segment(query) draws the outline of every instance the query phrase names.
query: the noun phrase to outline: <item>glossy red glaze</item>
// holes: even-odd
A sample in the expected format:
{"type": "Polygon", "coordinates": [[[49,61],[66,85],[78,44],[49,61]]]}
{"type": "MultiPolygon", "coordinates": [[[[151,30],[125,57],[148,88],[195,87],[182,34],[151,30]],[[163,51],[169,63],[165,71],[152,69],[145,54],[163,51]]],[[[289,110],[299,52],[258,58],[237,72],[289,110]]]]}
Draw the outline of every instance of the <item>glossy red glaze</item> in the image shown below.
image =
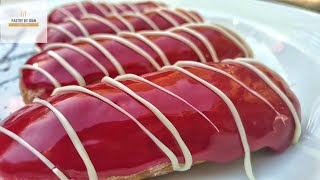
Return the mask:
{"type": "MultiPolygon", "coordinates": [[[[89,34],[97,34],[101,33],[110,34],[115,34],[116,32],[109,26],[97,20],[91,19],[82,18],[78,21],[87,29],[89,34]]],[[[38,37],[41,39],[45,36],[47,37],[47,43],[38,43],[37,45],[42,49],[48,44],[58,42],[70,42],[71,40],[67,35],[60,31],[56,29],[52,28],[47,28],[47,34],[42,34],[38,37]]],[[[143,13],[146,16],[158,26],[160,30],[164,30],[174,26],[170,22],[154,11],[150,11],[143,13]]],[[[151,26],[142,19],[136,16],[127,15],[123,15],[123,18],[127,20],[134,27],[135,31],[148,30],[154,30],[151,26]]],[[[76,36],[84,36],[80,29],[73,23],[69,21],[64,22],[58,25],[69,31],[76,36]]],[[[117,18],[113,16],[109,16],[104,18],[120,29],[125,31],[129,30],[127,26],[117,18]]],[[[165,13],[169,16],[176,20],[180,25],[187,23],[187,21],[167,10],[163,9],[164,10],[160,10],[165,13]]],[[[197,22],[197,20],[192,18],[185,10],[178,9],[174,11],[176,11],[184,14],[193,20],[193,22],[197,22]]],[[[189,11],[200,19],[202,18],[195,12],[189,11]]]]}
{"type": "MultiPolygon", "coordinates": [[[[192,153],[193,161],[229,162],[240,157],[244,154],[237,127],[230,111],[223,100],[213,92],[195,80],[177,71],[164,71],[144,75],[145,78],[180,96],[202,112],[218,127],[219,133],[197,112],[181,101],[147,84],[129,80],[121,82],[158,108],[173,124],[192,153]]],[[[143,171],[160,164],[171,162],[165,155],[153,142],[132,120],[102,101],[87,94],[75,93],[68,93],[51,97],[48,101],[63,113],[78,134],[96,169],[100,178],[115,176],[124,176],[143,171]]],[[[190,67],[184,68],[218,88],[228,96],[234,104],[239,113],[246,131],[251,151],[256,151],[263,148],[268,147],[278,152],[285,150],[292,142],[295,125],[291,112],[283,100],[255,73],[241,65],[233,65],[208,63],[211,65],[229,73],[268,100],[275,108],[279,112],[287,118],[277,119],[277,114],[264,102],[234,81],[221,74],[200,68],[190,67]]],[[[45,107],[38,104],[31,104],[14,113],[3,122],[2,126],[14,132],[42,153],[70,178],[77,179],[87,179],[87,172],[83,163],[62,126],[56,116],[45,107]]],[[[0,134],[0,176],[11,179],[31,177],[35,179],[55,179],[55,175],[37,158],[25,148],[4,134],[0,134]]],[[[182,164],[184,160],[178,145],[173,137],[166,128],[151,111],[129,95],[116,88],[104,83],[99,83],[87,87],[91,90],[109,99],[130,113],[176,154],[182,164]]],[[[297,99],[282,79],[272,71],[261,65],[255,65],[271,78],[276,85],[287,95],[300,115],[300,107],[297,99]]]]}
{"type": "MultiPolygon", "coordinates": [[[[132,3],[138,10],[142,12],[149,9],[160,7],[164,7],[165,5],[161,3],[157,3],[150,1],[146,1],[142,2],[132,3]]],[[[48,22],[51,23],[57,24],[63,22],[66,17],[67,19],[67,16],[57,9],[56,9],[52,11],[48,17],[48,22]]],[[[104,15],[92,2],[88,2],[85,1],[81,2],[83,6],[89,14],[95,14],[100,16],[104,16],[104,15]]],[[[79,8],[80,7],[75,4],[71,4],[60,7],[66,10],[72,14],[75,18],[79,19],[83,15],[79,8]]],[[[117,6],[114,6],[118,13],[131,12],[135,11],[131,8],[131,7],[126,4],[128,3],[118,3],[117,6]],[[123,8],[119,8],[120,5],[123,8]]],[[[96,3],[98,4],[109,13],[112,14],[112,12],[109,6],[111,6],[103,3],[96,3]]]]}
{"type": "MultiPolygon", "coordinates": [[[[122,66],[126,73],[130,73],[139,75],[150,72],[156,71],[152,64],[145,58],[135,51],[124,45],[111,40],[98,40],[110,53],[114,55],[122,66]]],[[[167,36],[155,35],[148,35],[146,37],[155,43],[166,55],[172,64],[180,60],[189,60],[200,61],[198,56],[190,46],[176,39],[167,36]]],[[[245,57],[244,51],[231,40],[222,33],[217,30],[211,28],[205,27],[194,27],[192,28],[206,37],[215,49],[219,59],[242,57],[245,57]]],[[[92,84],[98,82],[105,76],[99,68],[83,56],[76,52],[67,48],[57,48],[52,50],[59,54],[83,76],[87,84],[92,84]]],[[[73,76],[54,59],[48,56],[47,51],[45,51],[34,56],[25,63],[30,64],[38,63],[39,66],[48,72],[60,82],[62,86],[69,85],[77,85],[77,83],[73,76]]],[[[41,73],[37,71],[23,70],[21,82],[22,86],[27,90],[44,91],[40,97],[45,98],[50,95],[54,88],[51,82],[41,73]]],[[[84,50],[96,58],[108,71],[110,77],[115,77],[119,75],[115,68],[111,63],[98,49],[87,43],[74,43],[74,45],[84,50]]],[[[180,30],[175,30],[174,32],[183,36],[190,40],[201,50],[208,61],[213,61],[206,46],[199,39],[188,33],[186,33],[180,30]]],[[[164,65],[157,53],[145,43],[133,37],[124,37],[143,49],[149,54],[162,66],[164,65]]]]}

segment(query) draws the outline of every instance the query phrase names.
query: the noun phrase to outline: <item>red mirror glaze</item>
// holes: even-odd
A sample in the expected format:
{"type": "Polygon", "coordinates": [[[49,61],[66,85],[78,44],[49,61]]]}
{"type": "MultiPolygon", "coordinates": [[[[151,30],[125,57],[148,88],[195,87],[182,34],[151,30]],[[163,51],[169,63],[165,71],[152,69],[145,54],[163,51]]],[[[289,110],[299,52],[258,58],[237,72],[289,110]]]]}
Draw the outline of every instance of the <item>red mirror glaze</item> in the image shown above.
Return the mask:
{"type": "MultiPolygon", "coordinates": [[[[141,82],[128,80],[121,82],[155,106],[169,119],[179,132],[192,154],[194,162],[204,161],[217,162],[229,162],[243,156],[243,150],[238,131],[230,111],[223,100],[213,92],[195,80],[177,71],[164,71],[144,75],[145,78],[180,96],[206,115],[218,128],[219,132],[194,110],[181,101],[151,86],[141,82]]],[[[100,178],[119,176],[125,176],[140,172],[163,163],[171,163],[165,155],[153,142],[132,120],[109,105],[94,97],[86,94],[74,92],[51,97],[48,101],[60,111],[68,120],[77,133],[90,157],[97,171],[100,178]]],[[[200,68],[190,66],[185,69],[212,84],[225,93],[235,105],[240,115],[246,131],[251,151],[255,151],[268,147],[277,152],[282,152],[291,144],[295,127],[294,121],[291,113],[284,101],[254,72],[240,65],[222,64],[209,64],[229,73],[268,100],[276,110],[286,118],[281,119],[277,118],[277,114],[265,103],[233,80],[218,73],[200,68]]],[[[43,154],[70,178],[77,179],[88,179],[87,172],[82,161],[58,119],[54,114],[45,107],[38,104],[31,104],[14,113],[3,122],[2,126],[14,132],[43,154]]],[[[6,179],[23,178],[31,177],[35,179],[53,179],[57,177],[36,157],[25,148],[1,132],[0,137],[0,175],[6,179]]],[[[179,147],[173,137],[166,128],[152,112],[132,97],[120,90],[105,83],[98,83],[87,88],[106,97],[130,113],[178,156],[182,164],[184,160],[179,147]]],[[[261,70],[286,94],[300,115],[300,107],[297,99],[282,79],[272,71],[261,65],[253,64],[261,70]]]]}
{"type": "MultiPolygon", "coordinates": [[[[218,59],[245,57],[246,55],[244,51],[249,51],[248,56],[252,56],[251,51],[244,41],[234,33],[229,30],[220,30],[225,28],[219,26],[195,25],[190,28],[201,34],[208,39],[215,51],[218,59]],[[244,48],[240,48],[235,42],[225,35],[226,32],[239,41],[244,48]]],[[[138,75],[156,71],[155,67],[144,57],[129,47],[113,40],[96,40],[119,61],[126,73],[130,73],[138,75]]],[[[185,43],[166,35],[145,35],[145,37],[155,43],[163,52],[167,57],[171,64],[181,60],[187,60],[200,61],[199,57],[193,49],[185,43]]],[[[99,68],[85,57],[72,49],[64,48],[51,49],[62,57],[82,75],[87,84],[92,84],[100,81],[105,75],[99,68]]],[[[48,55],[47,50],[34,56],[25,63],[31,65],[38,62],[38,66],[50,73],[62,86],[78,84],[74,77],[56,60],[48,55]]],[[[50,80],[39,71],[23,70],[21,80],[22,91],[37,91],[41,92],[38,96],[44,99],[50,95],[54,88],[50,80]]],[[[112,63],[104,56],[100,50],[88,43],[81,42],[72,44],[90,54],[109,71],[109,77],[115,77],[119,75],[112,63]]],[[[203,42],[191,34],[185,32],[179,29],[171,31],[188,39],[200,50],[208,62],[213,60],[207,48],[203,42]]],[[[148,45],[135,37],[127,37],[123,37],[138,46],[155,59],[160,66],[164,65],[158,54],[148,45]]]]}

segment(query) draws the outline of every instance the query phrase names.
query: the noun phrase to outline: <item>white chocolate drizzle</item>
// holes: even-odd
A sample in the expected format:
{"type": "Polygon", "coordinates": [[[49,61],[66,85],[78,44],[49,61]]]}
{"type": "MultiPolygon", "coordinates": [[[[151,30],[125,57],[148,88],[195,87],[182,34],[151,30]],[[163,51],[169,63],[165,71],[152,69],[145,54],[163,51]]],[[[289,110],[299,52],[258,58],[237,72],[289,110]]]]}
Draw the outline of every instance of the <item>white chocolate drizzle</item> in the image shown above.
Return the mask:
{"type": "Polygon", "coordinates": [[[86,42],[90,44],[99,50],[112,64],[116,69],[117,71],[120,75],[125,74],[125,72],[123,68],[117,59],[106,49],[99,43],[93,39],[91,38],[76,38],[78,39],[74,42],[86,42]]]}
{"type": "MultiPolygon", "coordinates": [[[[161,8],[161,10],[165,12],[169,12],[177,16],[185,21],[189,23],[195,22],[199,22],[197,21],[193,21],[195,20],[191,19],[186,15],[180,12],[176,9],[177,10],[173,10],[168,8],[161,8]]],[[[189,12],[186,12],[186,14],[189,14],[189,12]]]]}
{"type": "MultiPolygon", "coordinates": [[[[156,70],[159,70],[161,67],[155,59],[146,51],[137,45],[133,43],[122,36],[129,36],[134,37],[138,39],[153,49],[160,58],[164,65],[170,65],[170,62],[164,52],[157,44],[150,40],[147,36],[162,36],[172,38],[177,40],[185,44],[191,48],[196,54],[199,58],[201,62],[207,62],[206,58],[204,54],[196,44],[182,35],[178,34],[178,31],[184,31],[195,37],[201,41],[205,45],[209,52],[212,58],[216,62],[220,60],[216,56],[215,50],[211,42],[203,35],[194,29],[192,28],[201,27],[206,27],[210,28],[214,30],[219,29],[219,31],[226,31],[222,34],[228,34],[228,36],[234,36],[227,31],[215,25],[199,24],[188,24],[180,27],[172,28],[166,31],[142,31],[138,33],[122,32],[119,33],[118,36],[114,35],[103,35],[99,34],[93,35],[89,37],[80,37],[73,40],[74,43],[81,42],[85,42],[90,44],[103,54],[111,63],[115,68],[120,76],[126,73],[118,59],[101,44],[94,39],[107,39],[112,40],[118,42],[127,47],[131,49],[136,53],[140,55],[150,62],[156,70]]],[[[64,43],[58,43],[52,46],[57,47],[62,47],[71,49],[81,54],[86,57],[91,61],[101,70],[106,74],[107,70],[100,63],[87,53],[74,45],[67,45],[64,43]]],[[[66,64],[64,59],[60,57],[58,61],[63,63],[65,68],[75,77],[79,85],[83,86],[85,83],[84,78],[75,70],[71,68],[66,64]]],[[[90,17],[97,17],[95,16],[88,15],[83,18],[90,17]]]]}
{"type": "Polygon", "coordinates": [[[87,170],[89,179],[92,180],[98,180],[98,178],[97,173],[87,152],[81,142],[76,132],[73,128],[69,122],[60,111],[53,106],[53,105],[48,102],[44,100],[39,99],[35,99],[34,102],[42,105],[50,109],[56,116],[65,130],[71,141],[78,153],[85,165],[87,170]]]}
{"type": "Polygon", "coordinates": [[[180,25],[176,20],[167,14],[162,11],[161,10],[161,9],[157,10],[155,12],[171,24],[175,27],[180,25]]]}
{"type": "Polygon", "coordinates": [[[107,77],[109,75],[108,72],[104,66],[96,59],[91,55],[82,49],[78,47],[71,44],[65,43],[53,43],[48,45],[43,49],[45,50],[49,50],[55,48],[67,48],[72,50],[80,54],[85,57],[98,67],[107,77]]]}
{"type": "MultiPolygon", "coordinates": [[[[96,7],[104,16],[115,15],[123,14],[127,12],[129,11],[121,4],[115,4],[104,2],[98,2],[98,3],[90,1],[85,1],[96,7]],[[102,5],[102,4],[106,6],[110,11],[110,12],[107,11],[102,5]],[[119,12],[118,9],[122,11],[123,12],[119,12]]],[[[75,4],[80,11],[83,16],[84,16],[89,14],[86,8],[84,7],[83,2],[76,2],[75,4]]],[[[75,16],[70,12],[62,7],[58,8],[55,10],[59,11],[67,17],[65,18],[75,18],[75,16]]],[[[128,2],[125,4],[135,13],[141,13],[141,12],[135,4],[128,2]]],[[[162,5],[156,2],[152,2],[158,7],[163,7],[162,5]]]]}
{"type": "Polygon", "coordinates": [[[67,10],[62,7],[60,8],[55,9],[58,11],[59,11],[67,17],[76,17],[74,15],[67,10]]]}
{"type": "Polygon", "coordinates": [[[180,72],[194,79],[208,88],[218,95],[226,104],[230,110],[233,116],[239,132],[240,137],[244,151],[245,156],[244,158],[244,162],[245,170],[247,175],[250,180],[254,180],[255,179],[253,174],[251,162],[251,157],[249,144],[247,139],[246,132],[243,125],[239,114],[236,108],[230,99],[219,89],[208,82],[184,69],[177,66],[165,66],[161,69],[166,70],[175,70],[180,72]]]}
{"type": "MultiPolygon", "coordinates": [[[[193,13],[187,11],[183,11],[184,13],[179,12],[178,9],[174,10],[167,8],[161,7],[161,8],[154,10],[149,10],[144,13],[147,14],[152,13],[156,13],[158,14],[164,18],[170,23],[171,23],[173,27],[178,27],[182,26],[172,17],[173,16],[167,13],[169,12],[182,19],[186,22],[189,23],[194,23],[198,22],[199,23],[203,21],[199,20],[199,21],[191,19],[186,15],[184,14],[188,14],[189,15],[193,13]]],[[[158,30],[160,28],[156,29],[154,27],[154,30],[158,30]]]]}
{"type": "Polygon", "coordinates": [[[196,53],[199,58],[201,62],[207,62],[205,57],[204,56],[202,52],[193,42],[186,38],[181,35],[174,33],[173,33],[169,31],[144,31],[140,33],[143,35],[153,35],[166,36],[177,40],[181,42],[182,42],[187,45],[196,53]]]}
{"type": "Polygon", "coordinates": [[[133,4],[129,2],[125,4],[130,8],[131,8],[131,10],[135,13],[140,13],[140,10],[133,4]]]}
{"type": "Polygon", "coordinates": [[[126,12],[127,11],[125,7],[123,6],[125,5],[119,4],[114,4],[113,3],[114,7],[118,8],[121,12],[122,13],[126,12]]]}
{"type": "MultiPolygon", "coordinates": [[[[125,18],[123,17],[133,17],[142,19],[145,23],[146,23],[154,30],[155,30],[159,31],[160,29],[157,24],[152,21],[146,14],[153,13],[153,12],[157,13],[167,20],[169,22],[175,27],[177,27],[181,25],[170,15],[168,15],[166,11],[170,12],[186,21],[187,23],[198,22],[192,20],[182,13],[178,12],[177,10],[173,10],[166,8],[158,8],[160,9],[155,9],[149,10],[144,13],[131,13],[133,12],[124,13],[120,15],[117,13],[113,14],[109,14],[109,16],[111,16],[115,17],[123,23],[125,24],[129,31],[134,32],[135,30],[134,26],[125,18]]],[[[92,19],[99,22],[104,24],[111,28],[115,33],[118,33],[122,31],[122,30],[113,23],[106,18],[100,16],[95,14],[90,14],[86,13],[85,15],[84,13],[80,20],[74,17],[75,16],[68,16],[65,20],[65,21],[69,21],[73,23],[81,32],[86,37],[90,35],[86,27],[81,23],[81,19],[92,19]]],[[[68,36],[73,41],[76,37],[74,34],[62,26],[61,26],[54,24],[49,24],[48,27],[56,29],[62,32],[68,36]]],[[[193,14],[191,13],[186,11],[185,13],[189,14],[193,14]]]]}
{"type": "Polygon", "coordinates": [[[161,68],[161,66],[157,63],[155,59],[144,50],[138,46],[124,38],[123,38],[116,36],[103,34],[101,35],[93,35],[92,38],[95,39],[99,39],[97,40],[103,39],[107,39],[115,41],[122,44],[127,47],[133,50],[137,53],[142,56],[146,59],[154,66],[156,70],[160,70],[161,68]]]}
{"type": "MultiPolygon", "coordinates": [[[[192,24],[187,26],[192,27],[203,27],[210,28],[214,30],[218,31],[224,35],[230,40],[238,46],[244,53],[245,57],[249,57],[251,56],[249,50],[246,46],[245,43],[245,41],[241,42],[232,34],[227,31],[226,28],[220,25],[214,24],[192,24]]],[[[238,36],[236,37],[240,38],[242,37],[238,36]]]]}
{"type": "Polygon", "coordinates": [[[65,28],[59,25],[49,23],[48,25],[48,29],[49,28],[55,29],[65,34],[66,35],[72,40],[76,38],[76,36],[71,32],[65,28]]]}
{"type": "Polygon", "coordinates": [[[45,77],[49,79],[52,84],[53,84],[55,88],[61,87],[60,83],[48,72],[39,66],[37,65],[32,65],[27,64],[23,65],[20,69],[21,70],[26,69],[31,70],[38,71],[44,75],[45,77]]]}
{"type": "MultiPolygon", "coordinates": [[[[193,13],[189,13],[187,12],[187,13],[191,18],[197,22],[202,22],[202,19],[201,19],[196,15],[193,13]]],[[[186,14],[186,11],[184,11],[185,12],[186,14]]]]}
{"type": "Polygon", "coordinates": [[[102,4],[96,3],[95,3],[89,0],[90,1],[86,1],[96,7],[104,16],[108,16],[109,14],[106,9],[105,9],[100,5],[102,4]]]}
{"type": "Polygon", "coordinates": [[[197,67],[209,70],[223,75],[231,79],[236,82],[251,93],[252,94],[261,100],[265,103],[271,108],[272,108],[275,113],[279,116],[281,115],[270,102],[266,99],[260,94],[255,91],[236,78],[232,75],[222,70],[215,67],[211,66],[201,63],[193,61],[179,61],[173,65],[180,67],[190,66],[191,67],[197,67]]]}
{"type": "Polygon", "coordinates": [[[80,21],[74,18],[66,18],[65,20],[66,22],[69,21],[76,25],[76,27],[80,30],[84,37],[85,36],[89,36],[89,34],[87,30],[80,21]]]}
{"type": "Polygon", "coordinates": [[[163,51],[153,42],[144,36],[142,36],[142,35],[138,33],[126,32],[121,32],[117,35],[120,36],[131,36],[136,38],[140,40],[145,43],[155,51],[161,59],[164,65],[170,65],[170,63],[167,57],[163,51]]]}
{"type": "Polygon", "coordinates": [[[125,13],[127,14],[123,14],[123,17],[129,16],[142,19],[143,21],[149,25],[152,29],[156,30],[160,30],[158,26],[147,16],[141,13],[135,13],[137,14],[129,13],[125,13]]]}
{"type": "Polygon", "coordinates": [[[167,119],[163,113],[151,103],[141,97],[133,91],[121,83],[109,77],[102,78],[102,82],[104,82],[114,86],[118,88],[128,94],[148,108],[154,115],[158,117],[159,120],[163,123],[173,136],[178,144],[180,148],[185,159],[185,163],[181,168],[180,164],[179,167],[174,167],[174,170],[179,171],[185,171],[189,169],[192,165],[192,156],[188,148],[177,130],[174,126],[170,121],[171,120],[167,119]]]}
{"type": "Polygon", "coordinates": [[[216,52],[214,48],[207,38],[201,34],[185,25],[182,26],[178,28],[176,27],[170,29],[170,31],[176,31],[174,30],[184,31],[192,35],[201,41],[206,47],[210,54],[213,61],[215,62],[219,62],[219,60],[217,56],[216,52]]]}
{"type": "Polygon", "coordinates": [[[148,135],[151,139],[167,156],[171,162],[172,163],[172,167],[176,170],[180,170],[181,168],[179,164],[178,159],[170,149],[165,145],[143,125],[133,116],[122,108],[107,98],[97,93],[83,87],[75,86],[64,86],[66,87],[57,88],[53,93],[54,95],[63,93],[74,92],[81,92],[92,96],[106,103],[125,115],[135,122],[139,127],[141,129],[148,135]]]}
{"type": "Polygon", "coordinates": [[[225,60],[222,62],[227,63],[234,64],[238,64],[242,65],[256,73],[260,78],[266,82],[274,91],[275,92],[281,97],[288,107],[291,112],[295,122],[295,130],[293,140],[292,140],[294,145],[295,144],[298,142],[301,135],[301,126],[300,119],[296,110],[294,106],[290,100],[280,88],[266,75],[260,70],[254,66],[249,63],[251,62],[258,63],[258,62],[247,59],[242,58],[238,58],[238,59],[231,61],[233,60],[225,60]]]}
{"type": "Polygon", "coordinates": [[[89,14],[84,16],[83,15],[82,19],[92,19],[102,23],[106,25],[112,29],[115,33],[117,33],[121,31],[118,27],[105,18],[103,18],[97,15],[91,14],[89,14]]]}
{"type": "Polygon", "coordinates": [[[176,16],[182,19],[187,23],[199,23],[203,21],[201,20],[196,20],[190,19],[187,15],[191,16],[192,12],[187,11],[183,11],[184,13],[179,12],[179,10],[177,9],[171,10],[173,9],[162,7],[161,8],[149,10],[145,11],[144,15],[145,14],[155,13],[159,15],[169,22],[173,27],[177,27],[181,25],[176,21],[174,17],[167,12],[169,12],[175,16],[176,16]]]}
{"type": "Polygon", "coordinates": [[[114,4],[109,3],[105,2],[101,2],[99,3],[104,4],[108,9],[109,7],[110,13],[114,14],[118,14],[119,13],[117,9],[114,5],[114,4]]]}
{"type": "Polygon", "coordinates": [[[135,32],[135,29],[133,25],[126,19],[125,19],[123,15],[115,14],[111,15],[116,18],[122,22],[127,27],[129,31],[134,32],[135,32]]]}
{"type": "MultiPolygon", "coordinates": [[[[173,136],[178,143],[185,158],[185,164],[180,166],[176,155],[154,135],[134,117],[128,112],[102,95],[80,86],[67,86],[58,88],[54,90],[53,95],[71,92],[81,92],[92,96],[108,104],[134,121],[167,156],[171,162],[174,170],[179,171],[184,171],[189,169],[192,164],[192,156],[188,148],[177,130],[167,117],[151,103],[143,98],[120,82],[117,81],[128,80],[135,80],[147,84],[164,92],[181,101],[193,109],[202,116],[219,132],[218,128],[199,110],[178,95],[142,77],[131,74],[126,75],[121,75],[114,79],[107,77],[103,78],[102,82],[105,82],[126,93],[141,103],[153,113],[163,123],[173,136]]],[[[195,67],[213,71],[229,78],[237,83],[268,105],[277,115],[281,115],[271,104],[267,99],[247,86],[241,81],[227,72],[212,66],[197,62],[187,61],[181,61],[172,66],[166,66],[161,69],[166,70],[172,70],[177,71],[197,81],[212,91],[223,100],[228,107],[234,119],[239,132],[239,134],[245,155],[244,160],[244,165],[247,176],[250,180],[254,180],[251,163],[249,142],[248,142],[246,132],[242,123],[241,118],[237,109],[227,95],[219,89],[207,81],[181,67],[195,67]]],[[[47,101],[37,99],[34,101],[48,107],[57,117],[65,129],[86,166],[90,179],[96,177],[96,172],[89,157],[74,130],[67,120],[60,111],[55,108],[47,101]]],[[[259,75],[264,82],[269,86],[285,101],[292,113],[297,123],[295,133],[299,133],[294,137],[299,137],[300,122],[297,113],[288,97],[274,84],[272,80],[256,67],[250,64],[248,59],[239,58],[235,60],[225,60],[223,63],[237,64],[242,65],[259,75]]],[[[27,148],[39,157],[50,169],[55,166],[42,159],[43,155],[29,147],[27,148]]],[[[20,143],[24,141],[13,135],[8,135],[20,143]]],[[[64,176],[62,172],[57,169],[53,169],[60,173],[55,172],[59,178],[64,176]]],[[[0,129],[1,132],[6,130],[0,129]]],[[[294,142],[298,140],[293,139],[294,142]]]]}
{"type": "Polygon", "coordinates": [[[88,13],[82,2],[77,2],[75,3],[78,8],[82,14],[83,15],[89,14],[88,13]]]}
{"type": "Polygon", "coordinates": [[[38,151],[28,143],[20,137],[11,131],[0,126],[0,132],[1,132],[8,136],[23,146],[27,149],[38,158],[49,168],[50,168],[57,177],[62,180],[68,180],[68,178],[56,167],[55,166],[51,161],[38,151]]]}
{"type": "Polygon", "coordinates": [[[50,50],[47,52],[49,56],[58,61],[59,63],[60,64],[73,76],[78,83],[79,85],[84,86],[86,85],[86,83],[84,79],[79,72],[72,67],[65,59],[55,52],[50,50]]]}
{"type": "Polygon", "coordinates": [[[192,105],[184,99],[168,90],[146,79],[142,77],[132,74],[125,74],[127,75],[122,75],[115,78],[115,80],[119,81],[128,80],[135,80],[140,81],[147,84],[152,86],[164,92],[181,101],[186,104],[198,113],[203,117],[219,132],[219,130],[210,120],[210,119],[199,110],[192,105]]]}

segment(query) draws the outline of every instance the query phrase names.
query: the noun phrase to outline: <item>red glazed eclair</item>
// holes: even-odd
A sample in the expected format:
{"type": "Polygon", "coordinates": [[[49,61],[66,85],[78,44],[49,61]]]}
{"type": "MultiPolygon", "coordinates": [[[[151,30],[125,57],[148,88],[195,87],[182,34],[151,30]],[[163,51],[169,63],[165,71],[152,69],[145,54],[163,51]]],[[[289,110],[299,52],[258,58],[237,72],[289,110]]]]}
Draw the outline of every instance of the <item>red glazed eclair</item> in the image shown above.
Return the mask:
{"type": "Polygon", "coordinates": [[[247,44],[235,33],[226,28],[219,25],[207,24],[187,24],[180,27],[176,27],[166,31],[145,31],[137,33],[124,32],[117,35],[119,36],[102,34],[79,38],[73,44],[60,43],[48,45],[44,51],[30,58],[22,68],[21,73],[21,89],[25,102],[30,102],[36,97],[45,98],[49,96],[55,88],[68,85],[79,85],[83,86],[99,82],[103,77],[107,75],[113,78],[119,75],[130,73],[138,75],[159,70],[162,66],[173,64],[180,60],[189,59],[202,62],[213,61],[218,62],[220,59],[242,57],[251,57],[252,53],[247,44]]]}
{"type": "Polygon", "coordinates": [[[55,24],[63,22],[66,18],[73,18],[78,19],[85,15],[92,14],[94,14],[102,17],[107,16],[111,14],[121,14],[126,12],[130,12],[139,13],[149,9],[157,8],[161,7],[165,7],[166,6],[162,3],[157,2],[153,1],[145,1],[133,3],[132,2],[118,3],[95,2],[89,1],[81,1],[83,2],[79,2],[67,5],[61,6],[63,7],[56,8],[52,11],[48,17],[48,21],[49,23],[53,23],[55,24]]]}
{"type": "Polygon", "coordinates": [[[254,180],[250,159],[250,153],[265,148],[269,148],[276,152],[283,152],[293,143],[298,141],[300,134],[300,109],[298,100],[281,77],[271,70],[264,66],[255,62],[241,59],[237,60],[227,60],[220,63],[203,63],[187,61],[178,62],[175,66],[165,66],[162,71],[139,76],[131,74],[118,76],[115,80],[107,76],[99,83],[85,87],[77,86],[69,86],[58,88],[54,91],[54,95],[46,100],[35,99],[34,103],[26,106],[13,114],[5,120],[0,128],[0,158],[0,176],[5,179],[121,179],[143,179],[161,175],[174,171],[187,171],[193,164],[205,162],[226,163],[244,156],[245,170],[249,179],[254,180]]]}
{"type": "Polygon", "coordinates": [[[39,39],[41,39],[45,36],[47,37],[47,43],[39,43],[37,44],[40,49],[42,49],[48,44],[58,42],[70,42],[78,37],[83,36],[89,36],[89,35],[102,33],[107,34],[114,34],[118,33],[122,31],[128,31],[132,32],[144,30],[163,30],[167,29],[171,27],[176,27],[183,24],[188,23],[199,22],[203,22],[200,16],[196,13],[192,11],[186,11],[181,9],[177,9],[173,10],[166,8],[157,8],[141,13],[133,13],[115,14],[104,17],[99,17],[101,16],[91,14],[83,15],[79,20],[75,18],[67,18],[63,23],[57,24],[48,24],[48,28],[45,35],[44,34],[40,35],[39,39]]]}

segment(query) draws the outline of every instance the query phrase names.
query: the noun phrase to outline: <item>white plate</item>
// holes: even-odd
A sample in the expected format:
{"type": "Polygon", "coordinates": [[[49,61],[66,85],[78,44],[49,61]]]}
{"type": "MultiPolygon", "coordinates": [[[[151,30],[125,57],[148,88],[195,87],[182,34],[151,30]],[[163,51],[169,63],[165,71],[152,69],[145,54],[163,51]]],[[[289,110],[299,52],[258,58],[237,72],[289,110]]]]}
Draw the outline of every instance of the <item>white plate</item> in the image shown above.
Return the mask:
{"type": "MultiPolygon", "coordinates": [[[[168,0],[168,4],[184,7],[192,8],[200,12],[209,21],[221,23],[235,30],[243,36],[252,47],[257,59],[271,67],[287,80],[290,86],[299,98],[302,108],[302,122],[303,132],[301,140],[297,145],[293,146],[282,154],[273,154],[269,152],[260,152],[252,154],[253,168],[256,178],[260,180],[299,180],[303,179],[314,180],[320,179],[320,171],[317,170],[320,165],[320,32],[320,15],[302,10],[285,6],[262,2],[254,1],[210,1],[206,0],[188,1],[177,0],[172,2],[168,0]]],[[[247,179],[243,169],[243,160],[241,160],[226,164],[219,164],[209,163],[193,167],[189,172],[177,173],[155,178],[161,180],[185,179],[222,180],[247,179]]],[[[26,59],[28,55],[21,58],[17,58],[11,62],[11,68],[5,72],[1,72],[1,68],[6,65],[0,65],[0,119],[5,118],[9,113],[14,111],[23,105],[18,87],[18,68],[26,59]]],[[[32,51],[31,46],[25,45],[21,45],[15,54],[32,51]]]]}

